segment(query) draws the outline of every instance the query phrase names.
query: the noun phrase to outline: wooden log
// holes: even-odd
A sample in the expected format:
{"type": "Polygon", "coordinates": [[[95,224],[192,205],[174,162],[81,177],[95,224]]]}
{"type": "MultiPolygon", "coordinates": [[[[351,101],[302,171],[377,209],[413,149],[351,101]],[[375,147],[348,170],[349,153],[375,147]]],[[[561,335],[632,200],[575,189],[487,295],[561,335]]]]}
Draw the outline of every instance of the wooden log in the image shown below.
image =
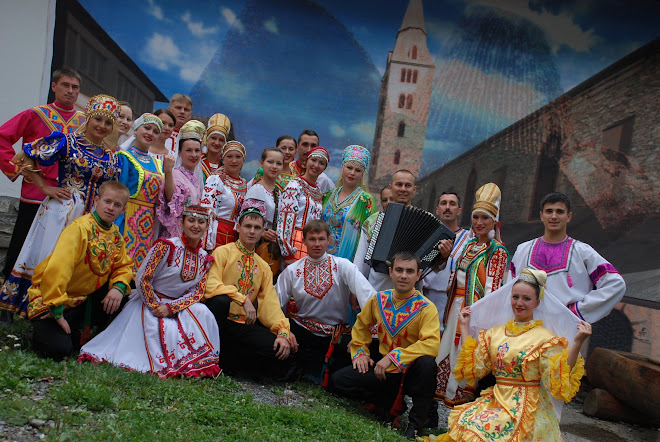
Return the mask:
{"type": "Polygon", "coordinates": [[[611,350],[599,347],[594,350],[589,357],[586,366],[586,373],[590,383],[595,387],[607,390],[614,397],[627,406],[652,417],[656,422],[660,422],[660,362],[643,356],[630,353],[611,350]]]}
{"type": "Polygon", "coordinates": [[[586,415],[615,422],[621,421],[637,425],[654,425],[653,418],[623,404],[604,389],[594,388],[586,397],[583,406],[583,411],[586,415]]]}

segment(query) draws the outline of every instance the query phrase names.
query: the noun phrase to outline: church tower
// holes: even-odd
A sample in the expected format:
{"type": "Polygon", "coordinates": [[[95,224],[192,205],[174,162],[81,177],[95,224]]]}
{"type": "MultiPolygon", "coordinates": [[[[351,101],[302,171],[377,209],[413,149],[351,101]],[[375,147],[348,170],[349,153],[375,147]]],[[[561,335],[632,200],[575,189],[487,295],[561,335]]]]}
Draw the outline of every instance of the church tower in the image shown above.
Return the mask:
{"type": "Polygon", "coordinates": [[[432,87],[432,83],[435,66],[427,45],[427,36],[425,28],[422,0],[410,0],[401,26],[397,34],[394,49],[389,52],[385,73],[382,77],[370,172],[370,190],[376,196],[381,188],[390,183],[392,174],[399,169],[408,169],[419,179],[432,87]]]}

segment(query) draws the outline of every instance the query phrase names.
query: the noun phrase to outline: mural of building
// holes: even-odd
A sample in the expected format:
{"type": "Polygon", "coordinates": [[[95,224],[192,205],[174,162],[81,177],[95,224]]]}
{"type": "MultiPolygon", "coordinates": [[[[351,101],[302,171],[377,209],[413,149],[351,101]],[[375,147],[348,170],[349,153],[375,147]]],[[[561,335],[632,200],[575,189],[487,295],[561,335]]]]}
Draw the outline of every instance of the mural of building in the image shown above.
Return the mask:
{"type": "Polygon", "coordinates": [[[573,218],[569,226],[569,235],[591,245],[610,261],[630,281],[624,302],[618,307],[629,319],[628,332],[622,331],[618,336],[628,335],[631,342],[620,348],[660,357],[660,335],[652,322],[660,319],[660,262],[656,254],[660,245],[660,200],[657,196],[660,175],[660,38],[656,38],[541,108],[477,145],[420,181],[414,205],[432,211],[442,191],[458,192],[464,209],[461,225],[469,227],[475,190],[485,182],[496,182],[502,190],[501,222],[504,241],[511,252],[522,242],[542,234],[543,226],[539,218],[539,203],[542,196],[552,191],[566,193],[573,203],[573,218]],[[656,287],[652,291],[640,289],[645,286],[656,287]]]}
{"type": "Polygon", "coordinates": [[[56,4],[53,46],[52,71],[64,66],[70,67],[78,71],[82,77],[81,93],[89,97],[101,93],[109,94],[129,103],[133,106],[133,112],[138,116],[145,112],[152,111],[155,101],[163,102],[168,100],[149,78],[76,0],[58,0],[56,4]]]}
{"type": "Polygon", "coordinates": [[[427,45],[427,35],[424,20],[422,0],[410,0],[401,26],[397,34],[395,46],[389,53],[385,72],[382,79],[372,154],[373,158],[370,173],[370,189],[376,195],[383,186],[389,183],[392,173],[399,169],[408,169],[418,176],[420,172],[435,66],[427,45]]]}

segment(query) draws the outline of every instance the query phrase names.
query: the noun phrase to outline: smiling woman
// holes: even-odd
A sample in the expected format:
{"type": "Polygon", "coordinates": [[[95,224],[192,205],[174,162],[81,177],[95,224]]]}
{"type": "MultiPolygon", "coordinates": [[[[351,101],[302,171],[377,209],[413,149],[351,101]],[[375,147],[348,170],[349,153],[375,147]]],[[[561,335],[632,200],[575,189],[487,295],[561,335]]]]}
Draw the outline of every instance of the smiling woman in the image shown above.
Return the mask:
{"type": "Polygon", "coordinates": [[[2,288],[2,308],[25,317],[27,310],[27,290],[31,284],[33,269],[51,253],[60,234],[73,220],[91,211],[99,187],[103,182],[117,179],[121,171],[121,167],[117,158],[112,151],[102,143],[111,131],[120,111],[120,105],[115,98],[105,95],[98,95],[90,98],[86,110],[86,123],[74,134],[65,135],[56,131],[45,137],[24,145],[23,150],[11,161],[21,168],[23,175],[37,185],[42,192],[48,196],[43,202],[29,232],[12,272],[2,288]],[[36,162],[43,166],[58,164],[59,188],[46,185],[43,176],[37,171],[36,162]]]}

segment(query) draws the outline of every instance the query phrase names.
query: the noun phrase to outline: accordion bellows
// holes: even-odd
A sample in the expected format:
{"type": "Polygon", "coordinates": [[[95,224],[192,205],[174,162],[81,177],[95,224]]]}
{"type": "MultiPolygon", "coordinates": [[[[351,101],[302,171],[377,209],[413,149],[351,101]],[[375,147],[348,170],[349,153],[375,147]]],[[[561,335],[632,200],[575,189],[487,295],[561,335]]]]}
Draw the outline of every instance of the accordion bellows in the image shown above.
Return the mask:
{"type": "Polygon", "coordinates": [[[397,252],[407,251],[413,253],[420,258],[422,270],[430,267],[439,256],[438,246],[442,240],[448,239],[453,241],[456,235],[445,226],[431,213],[418,208],[397,203],[389,203],[385,212],[380,213],[374,225],[372,234],[364,260],[376,271],[382,273],[388,273],[388,263],[397,252]]]}

